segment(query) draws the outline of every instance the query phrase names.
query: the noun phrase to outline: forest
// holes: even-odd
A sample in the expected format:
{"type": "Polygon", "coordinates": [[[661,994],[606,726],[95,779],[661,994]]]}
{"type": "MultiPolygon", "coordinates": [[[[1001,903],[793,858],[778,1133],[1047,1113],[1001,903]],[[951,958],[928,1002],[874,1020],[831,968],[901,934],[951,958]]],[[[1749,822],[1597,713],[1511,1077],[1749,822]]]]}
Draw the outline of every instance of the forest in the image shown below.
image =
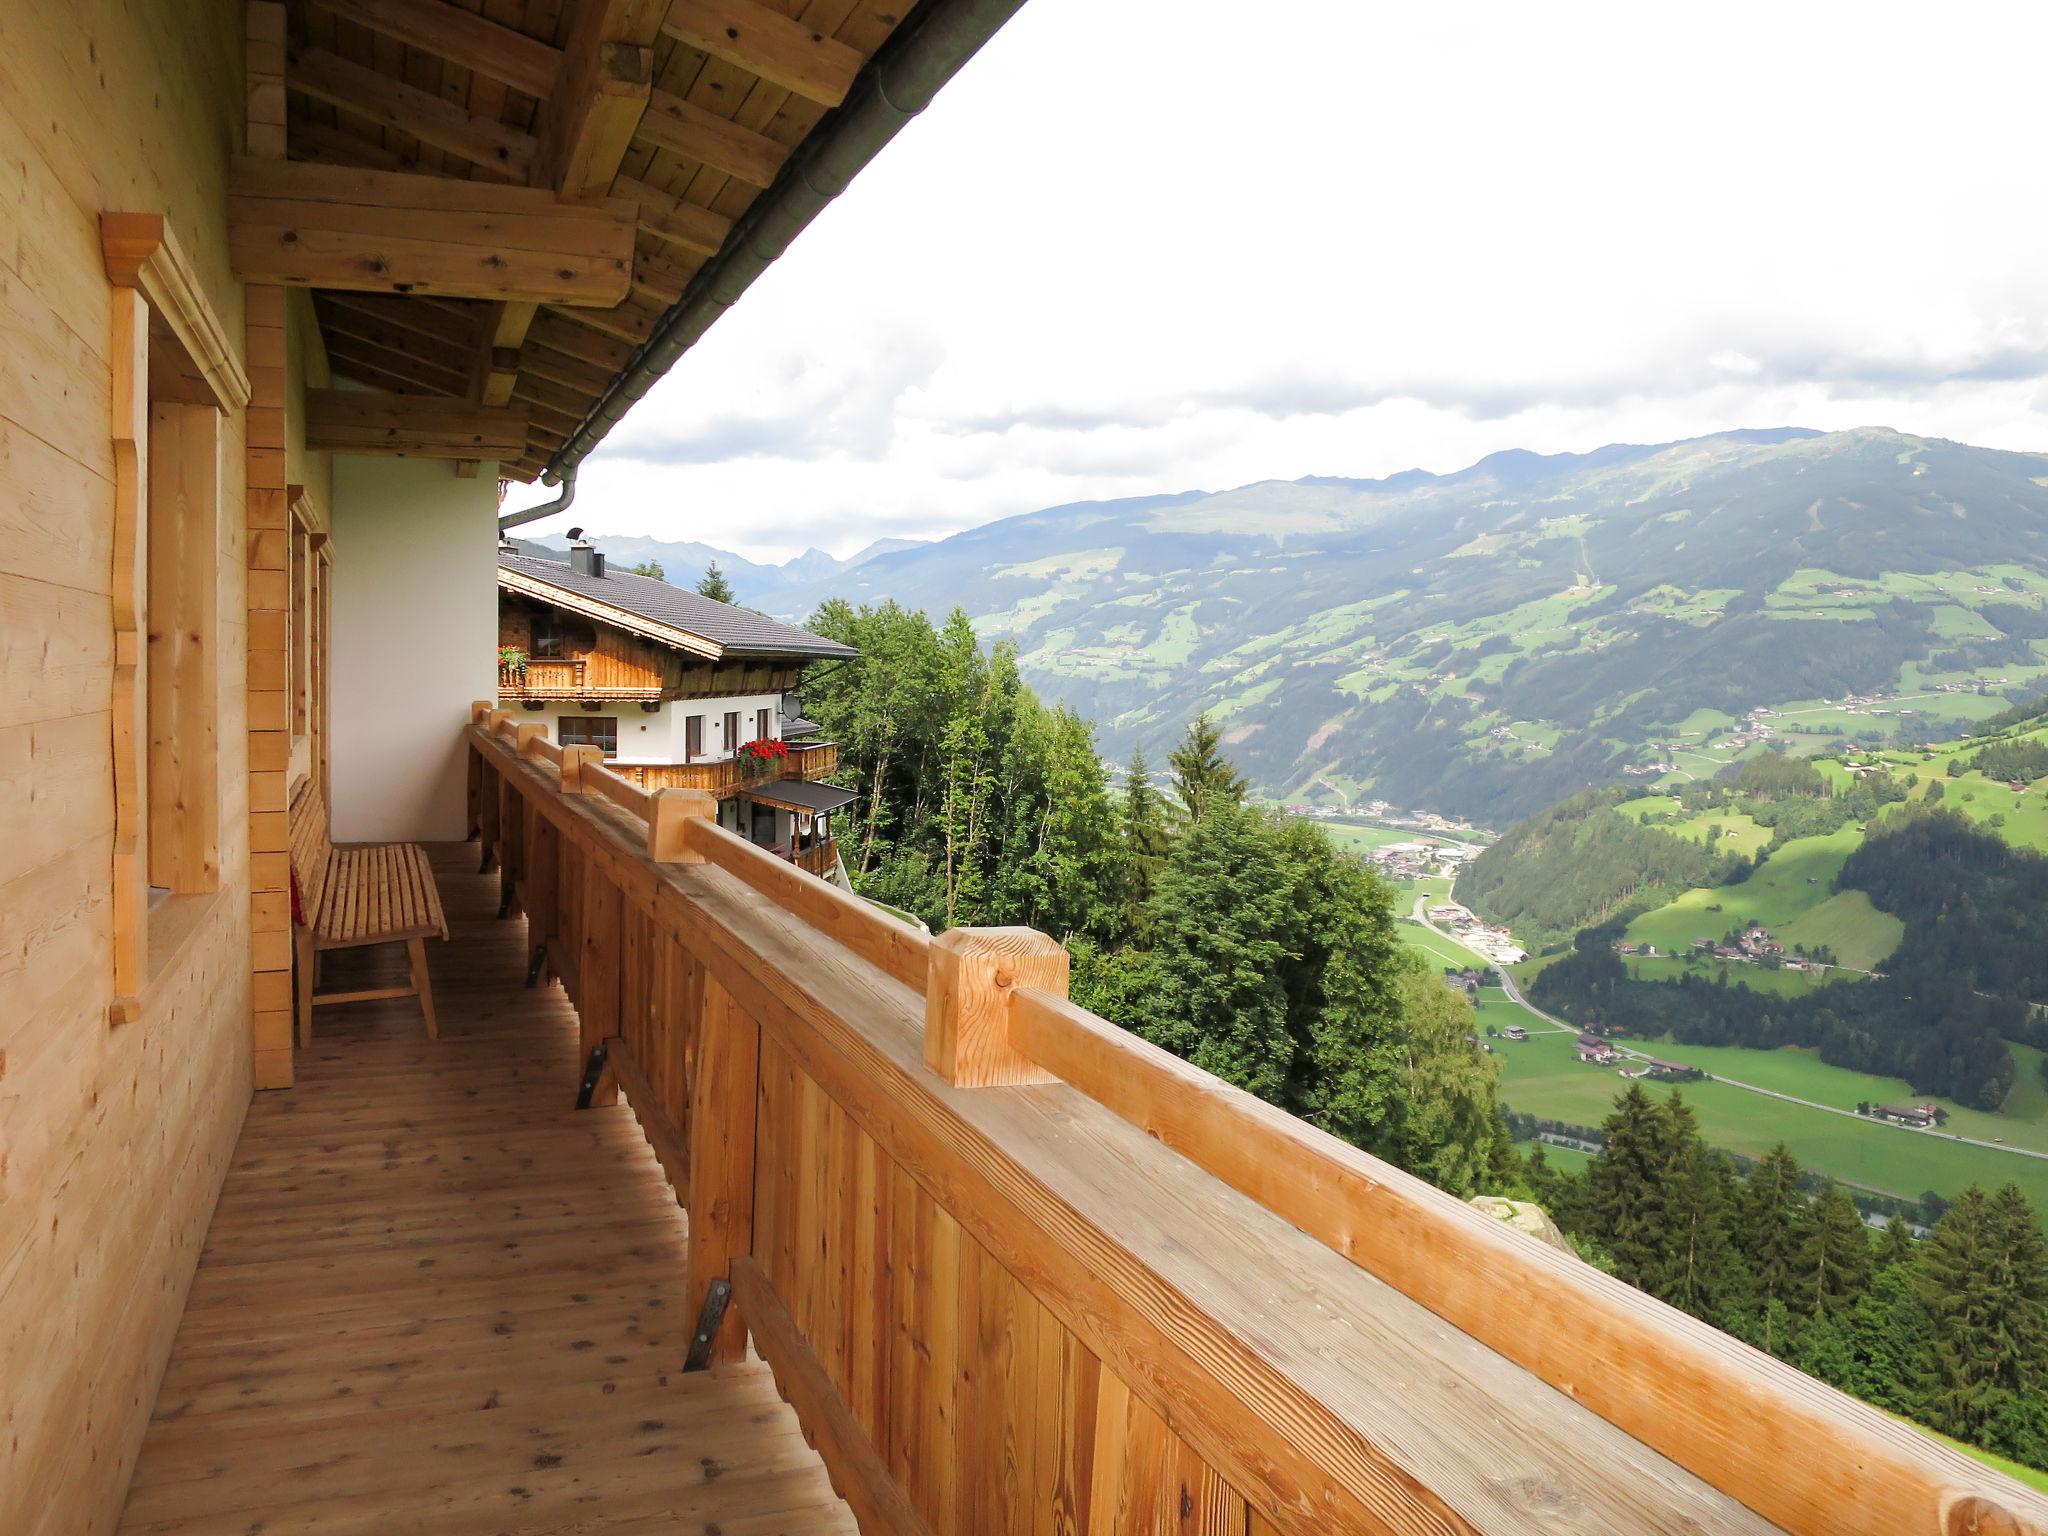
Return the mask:
{"type": "Polygon", "coordinates": [[[1552,1171],[1539,1147],[1530,1160],[1528,1181],[1582,1254],[1630,1283],[1864,1400],[2033,1467],[2048,1467],[2048,1249],[2038,1216],[2019,1188],[1967,1189],[1917,1241],[1904,1220],[1892,1220],[1876,1243],[1841,1186],[1809,1179],[1782,1143],[1738,1176],[1729,1159],[1705,1145],[1679,1090],[1660,1100],[1631,1084],[1602,1128],[1604,1147],[1577,1175],[1552,1171]]]}
{"type": "Polygon", "coordinates": [[[941,930],[956,925],[1032,925],[1064,941],[1073,956],[1072,996],[1116,1023],[1355,1144],[1463,1196],[1512,1176],[1513,1155],[1495,1098],[1498,1063],[1474,1044],[1472,1006],[1398,942],[1389,888],[1312,824],[1248,806],[1246,781],[1222,755],[1220,730],[1198,716],[1158,775],[1139,753],[1114,777],[1097,750],[1092,725],[1064,707],[1047,708],[1021,680],[1011,647],[983,648],[962,611],[936,626],[920,610],[830,602],[819,607],[807,627],[858,648],[858,659],[815,671],[804,687],[803,707],[841,747],[841,778],[860,795],[840,827],[841,851],[857,890],[941,930]]]}

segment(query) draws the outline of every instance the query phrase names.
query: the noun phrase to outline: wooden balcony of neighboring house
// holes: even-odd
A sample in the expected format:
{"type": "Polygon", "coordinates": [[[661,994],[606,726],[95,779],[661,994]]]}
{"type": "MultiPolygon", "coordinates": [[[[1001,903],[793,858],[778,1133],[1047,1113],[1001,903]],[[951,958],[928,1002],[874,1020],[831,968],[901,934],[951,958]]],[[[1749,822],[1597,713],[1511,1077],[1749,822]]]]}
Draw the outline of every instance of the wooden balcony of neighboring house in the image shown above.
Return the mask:
{"type": "Polygon", "coordinates": [[[826,779],[839,769],[839,747],[831,742],[789,742],[786,757],[758,758],[744,751],[684,764],[607,763],[606,767],[646,790],[673,788],[709,791],[723,798],[753,786],[780,780],[816,781],[826,779]]]}
{"type": "Polygon", "coordinates": [[[592,681],[589,658],[529,658],[522,664],[498,664],[498,685],[500,696],[539,701],[581,701],[585,700],[650,702],[661,699],[663,690],[659,682],[631,683],[592,681]]]}

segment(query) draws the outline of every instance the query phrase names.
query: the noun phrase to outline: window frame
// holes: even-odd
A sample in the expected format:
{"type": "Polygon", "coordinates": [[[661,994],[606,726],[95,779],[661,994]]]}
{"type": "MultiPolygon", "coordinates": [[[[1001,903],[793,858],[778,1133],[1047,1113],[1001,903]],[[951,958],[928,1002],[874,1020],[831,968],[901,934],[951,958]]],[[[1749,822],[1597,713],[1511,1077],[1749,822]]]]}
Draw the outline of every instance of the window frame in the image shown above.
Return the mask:
{"type": "Polygon", "coordinates": [[[620,717],[592,714],[560,715],[557,722],[556,745],[563,747],[578,745],[596,745],[607,759],[616,759],[618,755],[619,727],[620,717]],[[609,747],[588,728],[609,725],[609,747]]]}

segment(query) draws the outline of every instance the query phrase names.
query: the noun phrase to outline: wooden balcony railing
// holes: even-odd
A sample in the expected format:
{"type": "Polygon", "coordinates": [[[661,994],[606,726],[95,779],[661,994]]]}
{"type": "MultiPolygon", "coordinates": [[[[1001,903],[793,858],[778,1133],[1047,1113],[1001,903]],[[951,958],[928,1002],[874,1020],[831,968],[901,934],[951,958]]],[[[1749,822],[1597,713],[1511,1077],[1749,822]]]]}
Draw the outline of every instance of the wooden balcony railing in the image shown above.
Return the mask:
{"type": "Polygon", "coordinates": [[[601,769],[592,748],[553,749],[535,728],[479,704],[469,737],[473,823],[527,921],[536,964],[566,985],[587,1047],[606,1051],[598,1096],[623,1089],[691,1219],[687,1292],[696,1306],[730,1293],[738,1318],[707,1309],[698,1359],[735,1360],[751,1335],[866,1532],[1095,1531],[1497,1533],[1794,1533],[1798,1536],[2048,1536],[2048,1501],[1911,1429],[1157,1050],[1067,1001],[1065,951],[1031,930],[956,930],[931,939],[716,826],[713,795],[640,789],[601,769]]]}
{"type": "Polygon", "coordinates": [[[514,693],[535,697],[574,697],[583,690],[587,669],[587,658],[531,658],[520,668],[499,664],[498,685],[501,693],[514,693]]]}
{"type": "Polygon", "coordinates": [[[790,743],[787,758],[760,760],[742,754],[685,764],[607,764],[607,769],[651,791],[668,788],[702,790],[722,795],[734,793],[748,785],[782,779],[821,780],[839,769],[839,746],[831,743],[790,743]]]}

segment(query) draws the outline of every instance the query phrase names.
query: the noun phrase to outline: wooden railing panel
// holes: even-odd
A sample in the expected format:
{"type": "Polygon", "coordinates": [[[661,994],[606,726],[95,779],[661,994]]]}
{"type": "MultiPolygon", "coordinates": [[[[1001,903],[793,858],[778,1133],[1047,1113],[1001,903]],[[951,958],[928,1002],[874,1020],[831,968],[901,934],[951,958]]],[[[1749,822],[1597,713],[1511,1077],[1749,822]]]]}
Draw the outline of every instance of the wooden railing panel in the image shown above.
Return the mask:
{"type": "Polygon", "coordinates": [[[1245,1532],[1246,1502],[978,1241],[969,1234],[782,1050],[769,1040],[762,1047],[753,1259],[848,1415],[932,1530],[1026,1535],[1039,1530],[1245,1532]]]}

